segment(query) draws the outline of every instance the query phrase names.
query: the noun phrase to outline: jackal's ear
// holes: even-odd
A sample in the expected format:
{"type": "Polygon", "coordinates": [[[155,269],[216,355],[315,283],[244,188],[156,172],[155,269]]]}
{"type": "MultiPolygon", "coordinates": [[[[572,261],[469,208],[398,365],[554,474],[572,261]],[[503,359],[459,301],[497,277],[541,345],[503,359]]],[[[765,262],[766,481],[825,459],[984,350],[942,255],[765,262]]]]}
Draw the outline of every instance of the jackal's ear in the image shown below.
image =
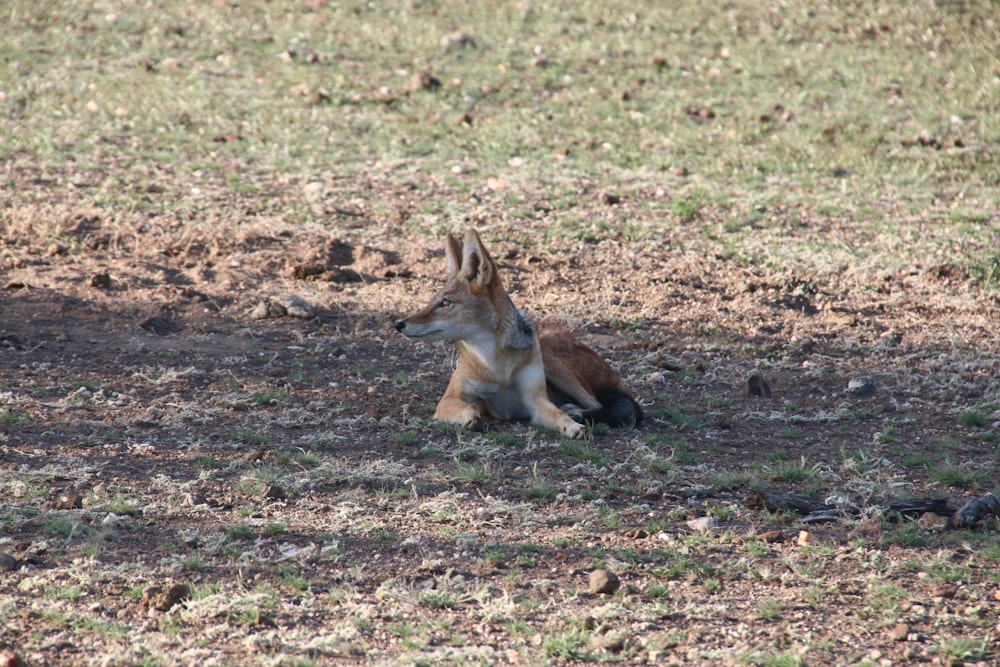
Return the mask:
{"type": "Polygon", "coordinates": [[[462,249],[457,239],[449,232],[446,234],[445,241],[446,265],[446,278],[449,279],[457,274],[461,268],[462,258],[462,249]]]}
{"type": "Polygon", "coordinates": [[[495,274],[493,262],[479,236],[475,230],[468,230],[465,235],[461,268],[462,275],[468,280],[471,286],[481,288],[491,284],[495,274]]]}

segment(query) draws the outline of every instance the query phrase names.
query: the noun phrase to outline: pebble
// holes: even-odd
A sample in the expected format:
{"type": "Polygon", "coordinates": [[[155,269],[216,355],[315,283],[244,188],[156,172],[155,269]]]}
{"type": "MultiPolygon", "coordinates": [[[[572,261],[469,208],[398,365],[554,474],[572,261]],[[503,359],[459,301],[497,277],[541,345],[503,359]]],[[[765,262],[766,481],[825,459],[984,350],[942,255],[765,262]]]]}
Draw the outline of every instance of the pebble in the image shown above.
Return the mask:
{"type": "Polygon", "coordinates": [[[65,492],[58,496],[55,502],[55,508],[60,510],[73,509],[78,509],[82,508],[83,499],[80,495],[74,492],[65,492]]]}
{"type": "Polygon", "coordinates": [[[947,518],[938,515],[931,512],[925,512],[918,520],[919,527],[929,531],[943,531],[947,525],[947,518]]]}
{"type": "Polygon", "coordinates": [[[849,380],[848,385],[847,392],[852,395],[857,396],[864,396],[874,394],[876,390],[874,381],[869,378],[863,377],[859,378],[853,378],[849,380]]]}
{"type": "Polygon", "coordinates": [[[441,46],[446,50],[452,50],[458,48],[476,48],[476,43],[475,38],[471,35],[462,31],[456,31],[442,37],[440,41],[441,46]]]}
{"type": "Polygon", "coordinates": [[[747,394],[751,396],[756,396],[765,398],[769,398],[773,395],[769,384],[759,372],[753,371],[747,378],[747,394]]]}
{"type": "Polygon", "coordinates": [[[303,319],[311,319],[317,316],[317,311],[312,305],[302,298],[292,294],[287,294],[278,297],[275,302],[284,308],[288,316],[303,319]]]}
{"type": "Polygon", "coordinates": [[[779,530],[770,530],[758,534],[753,537],[755,539],[765,543],[779,543],[784,541],[784,534],[779,530]]]}
{"type": "Polygon", "coordinates": [[[613,573],[604,569],[598,569],[590,573],[589,578],[589,589],[591,594],[613,594],[620,586],[620,579],[613,573]]]}
{"type": "Polygon", "coordinates": [[[5,552],[0,552],[0,570],[9,571],[15,571],[18,567],[18,562],[13,556],[5,552]]]}
{"type": "Polygon", "coordinates": [[[172,584],[165,589],[159,586],[150,586],[143,590],[141,605],[145,609],[153,609],[165,612],[191,597],[190,589],[185,584],[172,584]]]}
{"type": "Polygon", "coordinates": [[[598,632],[591,636],[591,645],[594,649],[607,651],[617,653],[624,649],[625,640],[624,633],[619,632],[608,632],[606,633],[598,632]]]}
{"type": "Polygon", "coordinates": [[[196,492],[191,492],[186,495],[184,499],[185,504],[189,506],[195,507],[201,505],[206,505],[207,501],[204,495],[196,492]]]}
{"type": "Polygon", "coordinates": [[[287,496],[286,492],[281,486],[275,485],[270,485],[264,490],[263,497],[268,500],[285,500],[287,496]]]}
{"type": "Polygon", "coordinates": [[[910,629],[907,623],[899,623],[891,630],[891,636],[894,641],[905,641],[909,635],[910,629]]]}
{"type": "Polygon", "coordinates": [[[24,663],[18,654],[10,650],[0,651],[0,667],[22,667],[24,663]]]}
{"type": "Polygon", "coordinates": [[[686,522],[688,527],[693,530],[704,532],[718,527],[718,522],[715,517],[708,516],[704,517],[689,520],[686,522]]]}

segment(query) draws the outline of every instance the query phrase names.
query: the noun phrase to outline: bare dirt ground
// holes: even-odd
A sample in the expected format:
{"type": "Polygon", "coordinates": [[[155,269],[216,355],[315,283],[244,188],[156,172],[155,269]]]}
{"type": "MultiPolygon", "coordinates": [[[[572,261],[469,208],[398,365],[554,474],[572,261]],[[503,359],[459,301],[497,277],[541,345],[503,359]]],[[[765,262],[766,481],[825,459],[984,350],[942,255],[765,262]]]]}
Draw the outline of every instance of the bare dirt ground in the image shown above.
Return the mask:
{"type": "MultiPolygon", "coordinates": [[[[428,419],[451,371],[447,346],[414,346],[392,331],[391,321],[433,293],[444,269],[440,237],[404,225],[418,203],[411,187],[387,178],[376,209],[338,196],[359,182],[303,190],[332,204],[326,225],[293,225],[253,212],[255,197],[226,204],[248,215],[193,227],[111,218],[108,211],[63,204],[18,211],[21,224],[7,236],[0,294],[2,552],[3,621],[0,642],[28,665],[194,664],[513,663],[601,661],[666,664],[996,664],[1000,583],[994,518],[962,531],[939,526],[966,501],[997,489],[998,299],[970,288],[960,268],[931,261],[866,282],[837,266],[821,277],[739,264],[691,245],[678,230],[636,242],[605,233],[599,242],[544,236],[545,210],[534,221],[507,220],[489,187],[461,202],[497,257],[516,304],[536,317],[561,319],[612,361],[642,402],[648,418],[641,428],[598,433],[580,447],[518,423],[492,423],[484,433],[457,433],[428,419]],[[794,492],[841,508],[838,520],[803,524],[794,513],[754,501],[760,494],[794,492]],[[938,518],[894,515],[886,503],[911,498],[939,499],[938,518]],[[597,568],[616,573],[622,586],[612,595],[589,593],[589,575],[597,568]],[[286,313],[292,294],[316,310],[286,313]],[[35,235],[30,221],[44,219],[58,231],[35,235]],[[718,523],[704,532],[687,522],[704,516],[718,523]],[[757,396],[747,390],[755,373],[768,385],[757,396]],[[853,394],[850,382],[872,381],[853,394]]],[[[643,192],[583,198],[579,215],[608,223],[642,216],[643,192]]],[[[803,209],[787,236],[862,244],[849,222],[816,218],[803,209]]],[[[32,173],[13,174],[18,190],[44,187],[32,173]]],[[[460,196],[428,177],[424,196],[460,196]]],[[[707,208],[700,214],[706,226],[724,213],[707,208]]]]}

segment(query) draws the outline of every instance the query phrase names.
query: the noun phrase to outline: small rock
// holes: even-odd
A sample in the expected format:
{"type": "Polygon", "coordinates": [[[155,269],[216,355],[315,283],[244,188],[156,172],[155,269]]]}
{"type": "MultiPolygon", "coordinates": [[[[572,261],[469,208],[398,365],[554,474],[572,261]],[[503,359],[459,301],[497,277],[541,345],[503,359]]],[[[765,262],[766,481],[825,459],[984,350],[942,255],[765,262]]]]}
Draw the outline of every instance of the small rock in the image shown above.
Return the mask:
{"type": "Polygon", "coordinates": [[[869,378],[853,378],[849,381],[847,391],[850,394],[854,396],[863,396],[875,394],[876,389],[874,381],[869,378]]]}
{"type": "Polygon", "coordinates": [[[924,512],[918,520],[919,527],[929,531],[943,531],[947,525],[948,519],[931,512],[924,512]]]}
{"type": "Polygon", "coordinates": [[[688,527],[692,530],[704,532],[717,528],[719,524],[716,518],[711,516],[706,516],[689,520],[686,522],[688,527]]]}
{"type": "Polygon", "coordinates": [[[111,278],[109,273],[105,272],[101,272],[93,275],[90,280],[90,286],[92,287],[106,289],[111,287],[111,278]]]}
{"type": "Polygon", "coordinates": [[[153,609],[164,612],[168,611],[185,600],[189,599],[191,595],[190,590],[185,584],[173,584],[164,589],[159,586],[150,586],[144,589],[141,603],[143,608],[148,610],[153,609]]]}
{"type": "Polygon", "coordinates": [[[983,497],[972,499],[955,512],[951,519],[952,527],[957,529],[970,528],[989,516],[1000,517],[1000,499],[992,493],[987,493],[983,497]]]}
{"type": "Polygon", "coordinates": [[[613,573],[604,569],[593,570],[589,576],[589,589],[592,594],[613,594],[620,586],[620,579],[613,573]]]}
{"type": "Polygon", "coordinates": [[[57,497],[54,505],[55,509],[65,510],[72,509],[80,509],[83,505],[83,497],[74,492],[64,492],[57,497]]]}
{"type": "Polygon", "coordinates": [[[892,349],[898,347],[902,342],[902,334],[894,330],[884,331],[880,336],[880,340],[877,346],[882,349],[892,349]]]}
{"type": "Polygon", "coordinates": [[[816,543],[816,539],[814,535],[807,531],[800,531],[798,535],[797,542],[798,546],[807,546],[812,545],[816,543]]]}
{"type": "Polygon", "coordinates": [[[101,524],[106,527],[111,526],[124,520],[128,515],[122,515],[112,512],[106,515],[102,521],[101,524]]]}
{"type": "Polygon", "coordinates": [[[0,667],[23,667],[24,663],[18,654],[8,649],[6,650],[0,651],[0,667]]]}
{"type": "Polygon", "coordinates": [[[876,540],[881,537],[882,529],[875,521],[865,521],[860,523],[851,530],[848,534],[851,539],[860,538],[868,540],[876,540]]]}
{"type": "Polygon", "coordinates": [[[766,543],[778,543],[783,542],[785,538],[783,533],[779,530],[770,530],[758,534],[754,536],[754,539],[766,543]]]}
{"type": "Polygon", "coordinates": [[[898,642],[905,641],[910,631],[908,624],[904,623],[899,623],[891,630],[891,637],[893,640],[898,642]]]}
{"type": "Polygon", "coordinates": [[[8,553],[4,552],[0,552],[0,570],[9,571],[15,571],[18,567],[18,563],[16,559],[8,553]]]}
{"type": "Polygon", "coordinates": [[[286,491],[281,487],[277,485],[270,485],[264,490],[263,497],[268,500],[286,500],[286,491]]]}
{"type": "Polygon", "coordinates": [[[291,274],[293,278],[300,280],[307,280],[321,275],[326,272],[327,268],[324,264],[296,264],[291,267],[291,274]]]}
{"type": "Polygon", "coordinates": [[[263,320],[268,318],[270,313],[269,305],[266,300],[262,300],[255,305],[249,312],[248,314],[251,319],[263,320]]]}
{"type": "Polygon", "coordinates": [[[647,357],[647,361],[665,370],[673,372],[681,372],[685,367],[685,362],[679,358],[665,353],[656,353],[647,357]]]}
{"type": "Polygon", "coordinates": [[[428,71],[416,72],[408,78],[404,86],[404,90],[410,93],[414,93],[424,90],[433,90],[441,87],[441,81],[428,71]]]}
{"type": "Polygon", "coordinates": [[[452,50],[460,48],[476,48],[476,43],[474,37],[462,31],[455,31],[441,38],[440,43],[445,50],[452,50]]]}
{"type": "Polygon", "coordinates": [[[161,336],[166,336],[178,332],[184,328],[182,324],[163,316],[154,316],[144,319],[139,323],[139,327],[156,335],[161,336]]]}
{"type": "Polygon", "coordinates": [[[932,592],[933,596],[945,599],[952,599],[957,595],[959,590],[958,586],[947,582],[942,582],[933,587],[932,592]]]}
{"type": "Polygon", "coordinates": [[[591,638],[591,646],[596,650],[600,650],[618,653],[624,649],[625,641],[625,635],[623,631],[619,630],[614,632],[597,632],[591,638]]]}
{"type": "Polygon", "coordinates": [[[770,398],[772,394],[770,386],[760,373],[755,371],[750,374],[747,378],[747,393],[751,396],[757,396],[765,398],[770,398]]]}
{"type": "Polygon", "coordinates": [[[276,303],[285,309],[288,316],[304,319],[311,319],[315,317],[317,312],[313,306],[300,297],[290,294],[280,296],[276,299],[276,303]]]}

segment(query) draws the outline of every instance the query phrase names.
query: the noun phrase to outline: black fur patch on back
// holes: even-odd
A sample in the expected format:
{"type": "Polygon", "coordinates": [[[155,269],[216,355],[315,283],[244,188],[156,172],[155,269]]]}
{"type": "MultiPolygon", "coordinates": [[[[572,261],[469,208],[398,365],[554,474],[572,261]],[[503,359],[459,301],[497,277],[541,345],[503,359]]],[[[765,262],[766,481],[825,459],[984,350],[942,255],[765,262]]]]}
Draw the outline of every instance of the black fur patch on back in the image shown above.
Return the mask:
{"type": "Polygon", "coordinates": [[[536,333],[534,328],[529,319],[520,312],[513,304],[509,296],[505,297],[514,315],[514,320],[508,328],[504,341],[504,346],[508,348],[517,349],[526,349],[531,347],[535,344],[536,333]]]}

